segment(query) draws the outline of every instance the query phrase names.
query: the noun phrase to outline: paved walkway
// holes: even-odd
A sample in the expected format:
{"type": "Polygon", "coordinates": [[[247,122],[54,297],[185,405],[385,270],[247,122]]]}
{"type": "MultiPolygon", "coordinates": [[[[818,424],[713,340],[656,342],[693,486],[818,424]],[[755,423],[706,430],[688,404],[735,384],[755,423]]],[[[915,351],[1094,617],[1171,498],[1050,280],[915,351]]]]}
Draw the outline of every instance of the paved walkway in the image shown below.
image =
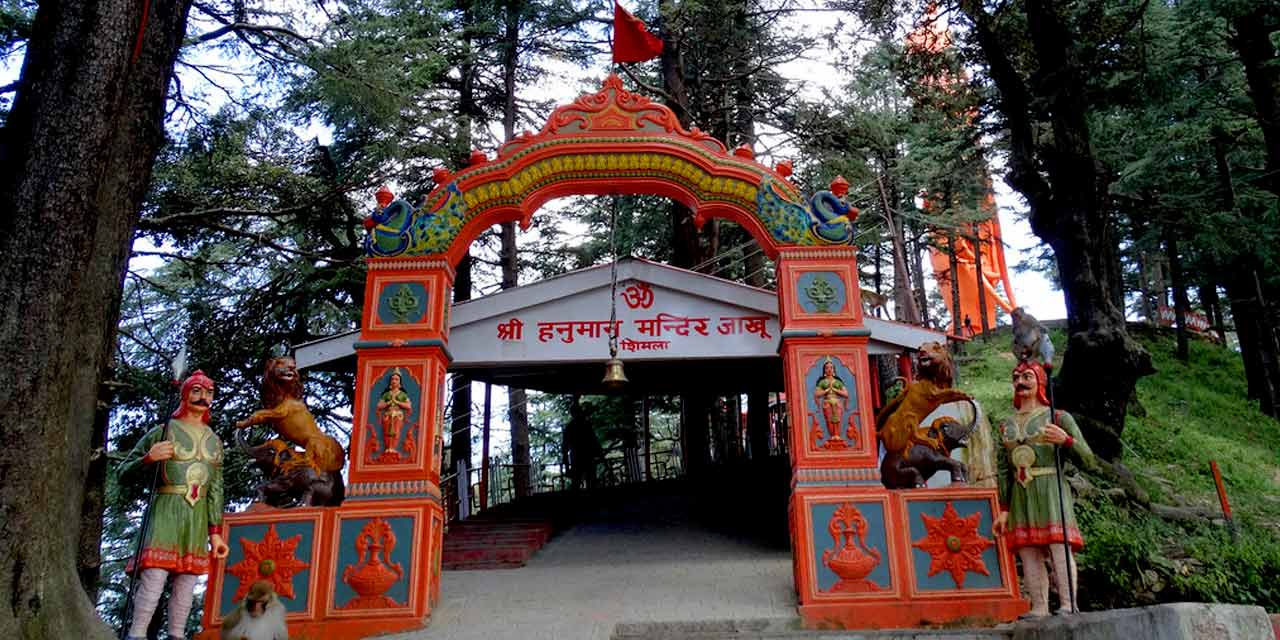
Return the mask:
{"type": "Polygon", "coordinates": [[[618,622],[672,621],[771,618],[796,616],[790,551],[767,548],[751,541],[708,530],[688,516],[693,509],[678,503],[659,503],[614,510],[565,531],[538,552],[526,567],[510,570],[444,572],[441,599],[427,630],[390,637],[400,640],[607,640],[618,622]]]}

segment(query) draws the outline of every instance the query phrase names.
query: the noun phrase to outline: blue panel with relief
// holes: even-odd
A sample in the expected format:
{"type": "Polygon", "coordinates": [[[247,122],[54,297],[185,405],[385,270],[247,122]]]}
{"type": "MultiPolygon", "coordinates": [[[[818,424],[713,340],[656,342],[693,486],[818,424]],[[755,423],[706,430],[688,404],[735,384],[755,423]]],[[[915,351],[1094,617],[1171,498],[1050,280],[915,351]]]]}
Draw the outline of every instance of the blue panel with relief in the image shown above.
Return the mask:
{"type": "Polygon", "coordinates": [[[415,518],[407,516],[380,518],[357,518],[341,520],[338,544],[339,553],[337,569],[335,573],[334,608],[345,610],[400,608],[409,606],[409,586],[413,577],[412,560],[415,518]],[[362,596],[351,585],[369,575],[398,575],[387,590],[362,596]]]}
{"type": "Polygon", "coordinates": [[[396,324],[419,323],[423,321],[427,308],[427,292],[424,284],[417,282],[396,282],[385,285],[378,295],[377,314],[379,322],[386,324],[396,324]]]}
{"type": "Polygon", "coordinates": [[[818,448],[829,448],[833,441],[842,448],[856,446],[849,436],[850,425],[854,426],[853,432],[855,437],[861,437],[861,430],[857,428],[857,386],[855,376],[837,356],[821,357],[810,367],[805,376],[810,422],[806,428],[812,433],[815,429],[820,435],[817,441],[818,448]]]}
{"type": "MultiPolygon", "coordinates": [[[[276,537],[287,547],[293,545],[293,557],[296,561],[308,564],[306,568],[290,567],[271,572],[282,578],[289,576],[293,589],[293,598],[281,597],[282,602],[289,612],[305,611],[309,605],[311,571],[316,568],[310,566],[315,535],[315,521],[281,521],[274,524],[276,537]],[[296,543],[292,538],[300,536],[296,543]]],[[[238,524],[230,527],[228,534],[229,555],[226,560],[226,567],[233,568],[241,564],[246,558],[246,546],[256,558],[254,551],[266,538],[270,524],[238,524]]],[[[221,589],[220,615],[224,617],[234,609],[236,602],[232,600],[240,586],[240,578],[228,571],[224,576],[221,589]]],[[[275,569],[274,564],[270,567],[264,567],[259,559],[255,568],[260,572],[264,569],[275,569]]]]}
{"type": "Polygon", "coordinates": [[[814,546],[812,551],[818,590],[823,593],[840,594],[868,594],[888,591],[893,587],[890,572],[890,555],[886,539],[884,505],[880,502],[862,502],[851,501],[839,503],[810,504],[813,529],[811,533],[814,546]]]}
{"type": "Polygon", "coordinates": [[[401,461],[414,459],[417,448],[431,443],[422,443],[420,429],[416,426],[422,422],[418,417],[421,395],[419,382],[403,368],[392,368],[387,370],[372,384],[366,418],[367,423],[376,435],[376,442],[370,444],[377,453],[371,452],[377,461],[401,461]],[[400,390],[394,392],[391,388],[392,377],[398,377],[400,390]],[[388,427],[394,431],[397,420],[400,424],[398,432],[388,441],[388,427]],[[385,458],[388,450],[397,452],[393,460],[385,458]],[[378,410],[382,404],[381,416],[378,410]],[[410,406],[404,407],[405,401],[410,406]],[[396,411],[401,415],[395,416],[396,411]]]}
{"type": "Polygon", "coordinates": [[[814,271],[802,273],[798,278],[796,296],[802,310],[806,313],[814,314],[829,313],[840,313],[846,311],[847,301],[847,289],[841,276],[834,272],[814,271]]]}
{"type": "Polygon", "coordinates": [[[992,517],[990,501],[980,499],[937,500],[908,500],[907,506],[912,562],[917,589],[923,591],[996,588],[1003,586],[1003,577],[991,529],[992,517]],[[934,523],[932,533],[925,516],[934,523]],[[948,514],[947,503],[954,507],[948,514]]]}

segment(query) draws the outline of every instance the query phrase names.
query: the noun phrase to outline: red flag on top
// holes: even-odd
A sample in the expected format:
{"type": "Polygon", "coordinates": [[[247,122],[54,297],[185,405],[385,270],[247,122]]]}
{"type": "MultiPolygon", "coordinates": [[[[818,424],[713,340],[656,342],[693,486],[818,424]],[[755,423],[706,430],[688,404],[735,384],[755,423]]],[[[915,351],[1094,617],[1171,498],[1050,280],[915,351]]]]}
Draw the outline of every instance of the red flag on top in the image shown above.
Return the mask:
{"type": "Polygon", "coordinates": [[[645,23],[628,12],[615,0],[613,51],[613,63],[643,62],[658,57],[663,49],[663,40],[649,32],[645,23]]]}

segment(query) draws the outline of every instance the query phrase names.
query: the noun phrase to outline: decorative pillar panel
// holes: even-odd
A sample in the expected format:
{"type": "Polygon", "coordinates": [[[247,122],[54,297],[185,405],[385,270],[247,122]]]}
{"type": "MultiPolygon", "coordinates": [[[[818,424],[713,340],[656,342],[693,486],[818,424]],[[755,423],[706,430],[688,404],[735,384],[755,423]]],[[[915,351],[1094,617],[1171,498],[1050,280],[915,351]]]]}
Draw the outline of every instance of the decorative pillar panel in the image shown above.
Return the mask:
{"type": "Polygon", "coordinates": [[[441,417],[448,358],[443,350],[437,347],[378,348],[359,349],[351,444],[349,500],[365,498],[378,482],[399,481],[404,495],[423,494],[429,484],[438,484],[442,446],[441,417]]]}
{"type": "Polygon", "coordinates": [[[201,640],[220,638],[220,625],[256,580],[269,580],[286,608],[290,637],[348,640],[423,627],[438,597],[444,514],[437,498],[402,498],[344,502],[340,507],[279,509],[266,508],[225,515],[224,526],[230,551],[228,558],[216,561],[211,569],[201,640]]]}
{"type": "Polygon", "coordinates": [[[263,579],[270,581],[288,612],[286,618],[290,623],[314,618],[320,607],[318,595],[326,581],[323,551],[325,531],[323,509],[306,508],[272,513],[270,520],[252,521],[236,514],[228,515],[225,528],[229,549],[229,557],[216,563],[215,570],[211,572],[204,609],[204,627],[219,625],[243,598],[253,583],[263,579]]]}
{"type": "Polygon", "coordinates": [[[829,331],[854,329],[863,327],[860,291],[856,276],[856,248],[844,247],[787,249],[781,250],[778,267],[780,306],[780,321],[785,329],[796,330],[812,329],[829,331]]]}
{"type": "Polygon", "coordinates": [[[795,580],[801,616],[807,626],[819,628],[880,628],[929,626],[965,620],[973,623],[1009,621],[1028,609],[1019,597],[1011,559],[1003,540],[992,537],[991,524],[996,507],[993,489],[964,487],[889,491],[880,483],[878,443],[875,432],[872,388],[867,353],[868,332],[863,326],[854,249],[838,248],[782,249],[778,266],[782,345],[791,437],[793,480],[790,514],[795,580]]]}
{"type": "Polygon", "coordinates": [[[827,337],[803,337],[784,339],[783,354],[786,380],[793,466],[797,469],[818,468],[877,469],[877,447],[871,401],[871,391],[867,360],[867,337],[827,337]]]}
{"type": "Polygon", "coordinates": [[[435,551],[431,549],[433,514],[439,514],[439,506],[431,502],[429,506],[411,500],[341,509],[331,524],[334,554],[328,559],[333,577],[325,598],[325,616],[333,619],[396,617],[422,619],[427,613],[435,551]]]}
{"type": "Polygon", "coordinates": [[[877,461],[867,349],[869,331],[863,328],[854,247],[841,246],[824,248],[782,249],[778,265],[780,316],[782,327],[782,351],[791,431],[791,456],[795,469],[872,470],[861,474],[874,481],[877,461]]]}
{"type": "Polygon", "coordinates": [[[443,345],[447,343],[449,303],[452,299],[452,285],[454,274],[452,267],[442,259],[404,258],[369,258],[360,340],[370,346],[391,346],[402,343],[409,346],[443,345]]]}

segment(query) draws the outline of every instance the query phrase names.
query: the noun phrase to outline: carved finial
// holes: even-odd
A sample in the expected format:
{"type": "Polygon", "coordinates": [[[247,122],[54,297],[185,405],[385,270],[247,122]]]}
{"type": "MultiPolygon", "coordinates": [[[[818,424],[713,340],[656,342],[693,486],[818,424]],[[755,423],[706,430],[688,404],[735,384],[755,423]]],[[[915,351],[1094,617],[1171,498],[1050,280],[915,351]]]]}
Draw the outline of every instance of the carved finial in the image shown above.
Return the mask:
{"type": "Polygon", "coordinates": [[[446,167],[438,167],[433,170],[432,178],[437,187],[448,183],[452,177],[452,173],[446,167]]]}
{"type": "Polygon", "coordinates": [[[624,88],[621,78],[615,73],[611,73],[606,78],[602,84],[602,91],[613,89],[617,91],[622,91],[624,88]]]}
{"type": "Polygon", "coordinates": [[[754,152],[750,146],[744,143],[734,148],[733,155],[737,157],[749,160],[754,160],[755,156],[754,152]]]}
{"type": "Polygon", "coordinates": [[[789,179],[793,172],[793,166],[791,161],[787,160],[777,163],[774,170],[785,179],[789,179]]]}
{"type": "Polygon", "coordinates": [[[383,184],[374,195],[379,208],[384,208],[394,200],[394,194],[387,185],[383,184]]]}
{"type": "Polygon", "coordinates": [[[473,150],[469,157],[469,166],[475,166],[484,163],[488,161],[487,155],[482,150],[473,150]]]}
{"type": "Polygon", "coordinates": [[[848,181],[841,175],[838,175],[830,184],[830,192],[836,196],[842,198],[848,193],[849,187],[848,181]]]}

